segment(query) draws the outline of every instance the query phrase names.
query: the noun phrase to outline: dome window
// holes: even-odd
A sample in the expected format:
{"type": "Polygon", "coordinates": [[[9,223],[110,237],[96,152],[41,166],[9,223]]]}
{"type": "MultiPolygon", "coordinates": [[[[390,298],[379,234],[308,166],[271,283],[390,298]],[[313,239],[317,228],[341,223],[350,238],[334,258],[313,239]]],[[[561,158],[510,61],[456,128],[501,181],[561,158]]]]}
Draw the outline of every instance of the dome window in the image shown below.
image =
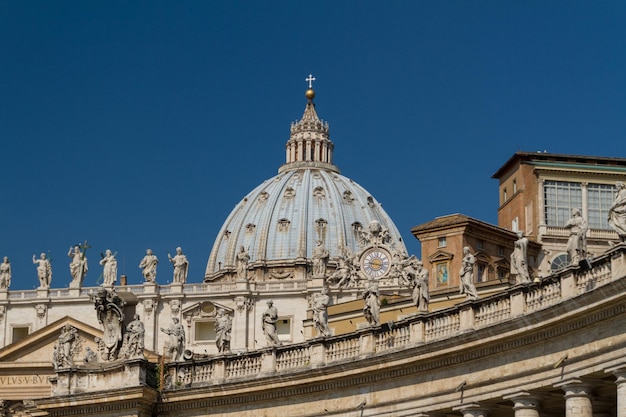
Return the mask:
{"type": "Polygon", "coordinates": [[[267,201],[267,200],[269,196],[268,192],[264,191],[259,194],[258,201],[260,203],[267,201]]]}
{"type": "Polygon", "coordinates": [[[288,219],[284,218],[283,218],[278,221],[278,231],[281,232],[285,232],[289,230],[290,222],[288,219]]]}
{"type": "Polygon", "coordinates": [[[343,196],[344,201],[345,201],[348,203],[352,203],[355,199],[351,191],[344,191],[343,196]]]}
{"type": "Polygon", "coordinates": [[[325,198],[325,191],[323,187],[319,186],[315,188],[313,192],[313,196],[317,198],[325,198]]]}
{"type": "Polygon", "coordinates": [[[251,223],[250,223],[245,226],[247,235],[248,234],[254,234],[256,227],[257,226],[251,223]]]}
{"type": "Polygon", "coordinates": [[[290,187],[285,190],[284,197],[286,199],[293,199],[295,196],[295,190],[292,188],[290,187]]]}

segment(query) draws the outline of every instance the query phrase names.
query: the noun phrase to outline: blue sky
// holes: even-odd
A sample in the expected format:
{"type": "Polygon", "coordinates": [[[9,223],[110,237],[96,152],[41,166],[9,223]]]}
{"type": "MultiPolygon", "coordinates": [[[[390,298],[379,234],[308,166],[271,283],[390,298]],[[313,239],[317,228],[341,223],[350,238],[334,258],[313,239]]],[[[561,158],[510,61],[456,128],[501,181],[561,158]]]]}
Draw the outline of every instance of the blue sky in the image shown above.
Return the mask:
{"type": "Polygon", "coordinates": [[[497,182],[490,176],[517,150],[626,158],[626,1],[346,1],[342,2],[248,1],[4,1],[0,3],[0,179],[0,256],[10,256],[13,268],[12,289],[30,289],[38,285],[32,255],[48,251],[53,259],[53,287],[64,288],[70,283],[68,247],[88,239],[90,270],[84,285],[95,285],[100,275],[99,254],[108,248],[118,253],[119,268],[131,284],[143,282],[138,265],[148,247],[161,259],[157,280],[162,285],[172,278],[166,254],[181,245],[190,260],[189,282],[201,282],[214,239],[231,209],[260,182],[275,175],[283,161],[290,123],[300,118],[305,106],[306,75],[314,74],[318,116],[329,122],[338,168],[373,194],[394,219],[411,252],[421,256],[418,242],[410,235],[410,228],[441,215],[459,212],[496,224],[498,203],[497,182]]]}

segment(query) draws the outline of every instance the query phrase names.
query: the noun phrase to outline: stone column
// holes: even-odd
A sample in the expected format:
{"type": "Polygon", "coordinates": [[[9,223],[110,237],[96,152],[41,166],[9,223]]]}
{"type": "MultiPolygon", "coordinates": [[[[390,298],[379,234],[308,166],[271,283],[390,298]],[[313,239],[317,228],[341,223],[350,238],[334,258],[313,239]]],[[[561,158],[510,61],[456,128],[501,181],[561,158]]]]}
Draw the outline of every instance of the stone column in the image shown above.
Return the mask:
{"type": "Polygon", "coordinates": [[[592,396],[592,386],[577,379],[570,379],[554,385],[560,388],[564,391],[565,405],[565,417],[593,417],[593,413],[591,400],[592,396]]]}
{"type": "Polygon", "coordinates": [[[607,369],[606,372],[612,373],[616,378],[615,382],[617,386],[617,412],[616,417],[626,417],[626,364],[621,364],[619,366],[607,369]]]}
{"type": "Polygon", "coordinates": [[[504,396],[504,399],[510,400],[514,403],[513,408],[515,412],[515,417],[539,417],[540,400],[540,396],[533,395],[528,392],[523,391],[510,395],[504,396]]]}

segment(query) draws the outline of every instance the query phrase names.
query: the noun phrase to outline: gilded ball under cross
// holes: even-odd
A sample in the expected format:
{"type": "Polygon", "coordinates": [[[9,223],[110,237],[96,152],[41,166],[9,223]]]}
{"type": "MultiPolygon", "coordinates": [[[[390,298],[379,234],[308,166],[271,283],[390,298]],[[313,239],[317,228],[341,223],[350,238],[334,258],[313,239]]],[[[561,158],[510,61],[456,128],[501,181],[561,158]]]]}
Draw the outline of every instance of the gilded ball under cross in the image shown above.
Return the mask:
{"type": "Polygon", "coordinates": [[[305,93],[306,98],[310,100],[311,100],[315,97],[315,93],[313,89],[309,88],[305,93]]]}

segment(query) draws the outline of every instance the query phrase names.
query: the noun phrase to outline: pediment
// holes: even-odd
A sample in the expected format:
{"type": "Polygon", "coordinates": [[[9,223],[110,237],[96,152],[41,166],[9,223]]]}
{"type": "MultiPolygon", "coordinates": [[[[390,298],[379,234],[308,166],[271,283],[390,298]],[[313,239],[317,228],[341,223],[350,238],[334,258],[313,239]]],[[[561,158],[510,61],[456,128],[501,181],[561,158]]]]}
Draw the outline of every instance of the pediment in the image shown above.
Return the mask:
{"type": "Polygon", "coordinates": [[[429,261],[432,263],[451,260],[454,256],[454,254],[441,250],[439,250],[434,253],[428,257],[429,261]]]}
{"type": "Polygon", "coordinates": [[[183,309],[182,313],[184,317],[215,317],[216,313],[219,308],[224,309],[227,313],[232,315],[235,311],[233,309],[228,307],[221,304],[210,301],[205,301],[201,302],[195,303],[183,309]]]}
{"type": "Polygon", "coordinates": [[[49,363],[51,368],[54,347],[64,325],[68,324],[76,328],[83,341],[83,350],[88,346],[96,350],[96,345],[94,341],[94,337],[102,337],[102,331],[68,316],[67,316],[52,323],[47,326],[32,333],[19,341],[0,349],[0,363],[26,363],[30,364],[39,363],[49,363]]]}

